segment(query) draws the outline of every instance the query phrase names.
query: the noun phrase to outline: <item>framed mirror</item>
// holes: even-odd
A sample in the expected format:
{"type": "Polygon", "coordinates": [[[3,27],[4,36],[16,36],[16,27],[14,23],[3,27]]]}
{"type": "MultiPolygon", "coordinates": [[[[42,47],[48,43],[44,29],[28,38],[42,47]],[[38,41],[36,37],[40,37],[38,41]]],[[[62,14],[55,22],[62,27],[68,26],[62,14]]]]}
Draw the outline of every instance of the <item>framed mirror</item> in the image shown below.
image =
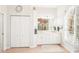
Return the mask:
{"type": "Polygon", "coordinates": [[[68,25],[67,23],[68,27],[68,31],[72,34],[74,33],[74,16],[69,16],[68,19],[68,23],[67,21],[68,25]]]}
{"type": "Polygon", "coordinates": [[[48,30],[48,19],[42,18],[38,18],[38,30],[48,30]]]}

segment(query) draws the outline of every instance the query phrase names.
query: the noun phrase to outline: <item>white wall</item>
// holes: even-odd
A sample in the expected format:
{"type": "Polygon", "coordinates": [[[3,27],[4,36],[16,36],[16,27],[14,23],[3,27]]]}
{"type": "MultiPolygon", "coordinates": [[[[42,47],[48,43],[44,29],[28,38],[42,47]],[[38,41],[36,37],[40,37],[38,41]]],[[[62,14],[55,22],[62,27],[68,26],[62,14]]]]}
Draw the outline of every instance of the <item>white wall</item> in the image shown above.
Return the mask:
{"type": "Polygon", "coordinates": [[[33,24],[35,24],[35,28],[37,28],[37,21],[38,23],[37,19],[40,18],[44,18],[48,19],[49,25],[49,30],[51,26],[52,28],[54,25],[54,21],[56,20],[57,16],[57,8],[53,7],[48,6],[50,7],[42,6],[35,6],[35,9],[33,15],[34,13],[34,19],[35,23],[33,24]]]}
{"type": "Polygon", "coordinates": [[[16,9],[17,5],[9,5],[7,6],[8,14],[13,15],[32,15],[32,11],[33,9],[31,5],[22,5],[22,11],[21,12],[17,12],[16,9]]]}
{"type": "Polygon", "coordinates": [[[64,19],[65,15],[68,10],[70,6],[61,5],[63,6],[58,6],[57,9],[57,23],[56,21],[57,25],[64,25],[64,19]]]}

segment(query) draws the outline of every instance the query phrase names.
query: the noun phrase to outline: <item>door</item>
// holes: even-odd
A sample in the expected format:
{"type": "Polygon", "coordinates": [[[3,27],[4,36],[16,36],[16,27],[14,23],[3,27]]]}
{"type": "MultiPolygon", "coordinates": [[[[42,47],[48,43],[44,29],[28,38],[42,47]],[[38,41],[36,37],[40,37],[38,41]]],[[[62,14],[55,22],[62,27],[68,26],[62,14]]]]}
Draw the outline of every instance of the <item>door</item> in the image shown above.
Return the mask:
{"type": "Polygon", "coordinates": [[[2,31],[3,27],[3,14],[0,13],[0,53],[2,50],[2,39],[3,41],[2,37],[3,38],[2,34],[3,30],[2,31]]]}
{"type": "Polygon", "coordinates": [[[32,35],[33,31],[32,33],[33,27],[32,29],[33,25],[32,27],[33,23],[32,25],[32,20],[30,16],[11,16],[11,47],[29,47],[31,39],[32,39],[32,35]]]}

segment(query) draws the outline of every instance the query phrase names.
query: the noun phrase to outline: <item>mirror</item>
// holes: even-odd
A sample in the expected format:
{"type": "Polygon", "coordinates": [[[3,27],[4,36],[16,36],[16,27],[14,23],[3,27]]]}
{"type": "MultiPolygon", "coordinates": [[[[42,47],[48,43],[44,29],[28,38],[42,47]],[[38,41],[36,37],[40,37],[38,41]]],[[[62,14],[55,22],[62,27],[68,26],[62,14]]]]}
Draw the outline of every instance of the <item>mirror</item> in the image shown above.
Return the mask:
{"type": "Polygon", "coordinates": [[[38,30],[48,30],[48,19],[40,18],[38,18],[38,30]]]}
{"type": "Polygon", "coordinates": [[[74,17],[73,16],[69,16],[68,19],[68,23],[67,21],[68,25],[67,23],[68,27],[68,31],[72,34],[74,34],[74,17]]]}

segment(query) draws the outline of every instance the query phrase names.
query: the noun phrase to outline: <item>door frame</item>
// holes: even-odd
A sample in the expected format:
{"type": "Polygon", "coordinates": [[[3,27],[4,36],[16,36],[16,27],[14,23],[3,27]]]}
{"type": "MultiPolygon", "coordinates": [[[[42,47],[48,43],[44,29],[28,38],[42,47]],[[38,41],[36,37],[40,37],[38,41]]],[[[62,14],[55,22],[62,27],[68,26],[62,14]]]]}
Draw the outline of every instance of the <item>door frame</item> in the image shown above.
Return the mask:
{"type": "Polygon", "coordinates": [[[1,52],[5,51],[4,50],[4,13],[0,13],[2,16],[2,26],[1,30],[2,28],[1,39],[1,52]]]}
{"type": "MultiPolygon", "coordinates": [[[[20,16],[29,17],[33,18],[32,17],[31,15],[10,15],[10,48],[12,48],[11,43],[11,17],[13,16],[17,16],[15,17],[20,16]]],[[[30,48],[30,44],[32,43],[31,40],[29,41],[31,42],[29,45],[30,48]]]]}

